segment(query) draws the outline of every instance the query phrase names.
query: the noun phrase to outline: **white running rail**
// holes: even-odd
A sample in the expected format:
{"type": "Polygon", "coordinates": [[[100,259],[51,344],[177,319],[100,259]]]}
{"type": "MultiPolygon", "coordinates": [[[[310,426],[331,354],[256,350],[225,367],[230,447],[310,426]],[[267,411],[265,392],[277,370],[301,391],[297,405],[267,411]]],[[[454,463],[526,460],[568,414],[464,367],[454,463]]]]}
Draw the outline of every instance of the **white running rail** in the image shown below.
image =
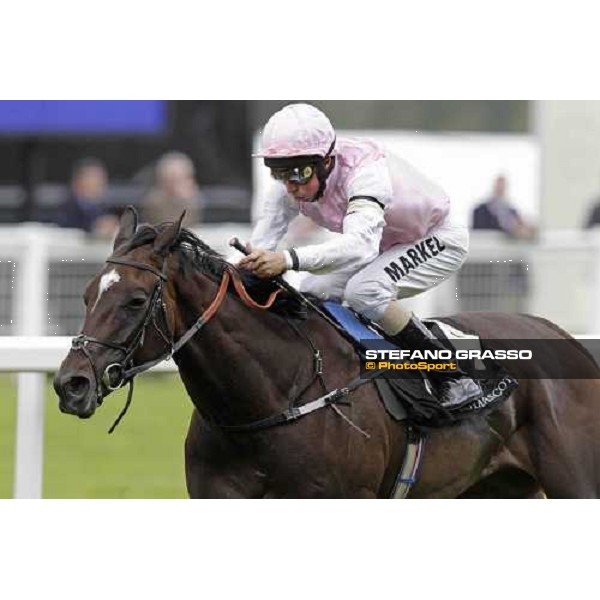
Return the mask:
{"type": "MultiPolygon", "coordinates": [[[[5,336],[0,338],[0,372],[18,372],[17,409],[17,425],[15,455],[15,470],[13,490],[13,498],[42,498],[43,453],[44,437],[44,417],[46,373],[55,373],[70,349],[71,337],[5,336]]],[[[154,367],[152,371],[174,372],[178,369],[172,360],[167,360],[154,367]]],[[[56,410],[58,410],[58,401],[56,397],[56,410]]]]}

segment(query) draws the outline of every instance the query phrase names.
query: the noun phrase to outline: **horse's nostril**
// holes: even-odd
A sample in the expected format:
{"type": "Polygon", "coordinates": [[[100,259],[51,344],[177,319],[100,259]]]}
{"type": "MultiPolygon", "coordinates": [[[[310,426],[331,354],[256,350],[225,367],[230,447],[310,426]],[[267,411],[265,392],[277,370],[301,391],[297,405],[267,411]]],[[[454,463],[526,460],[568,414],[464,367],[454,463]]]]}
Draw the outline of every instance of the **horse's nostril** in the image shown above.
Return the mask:
{"type": "Polygon", "coordinates": [[[85,398],[88,392],[89,388],[89,381],[87,378],[79,376],[69,378],[64,384],[63,387],[67,395],[68,396],[73,399],[80,399],[85,398]]]}

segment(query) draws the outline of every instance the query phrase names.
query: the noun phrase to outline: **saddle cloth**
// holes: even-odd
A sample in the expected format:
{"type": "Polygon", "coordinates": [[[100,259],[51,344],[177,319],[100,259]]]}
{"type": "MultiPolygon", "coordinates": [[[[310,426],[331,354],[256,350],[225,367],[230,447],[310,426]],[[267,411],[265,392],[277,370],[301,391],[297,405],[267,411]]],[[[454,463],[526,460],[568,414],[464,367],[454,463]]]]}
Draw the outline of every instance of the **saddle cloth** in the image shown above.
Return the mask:
{"type": "MultiPolygon", "coordinates": [[[[407,420],[412,424],[421,428],[437,427],[455,424],[466,418],[496,406],[509,397],[519,384],[503,367],[495,363],[492,369],[487,365],[488,379],[478,379],[483,391],[481,398],[457,411],[450,412],[442,408],[437,400],[432,395],[433,388],[422,371],[412,378],[392,379],[380,377],[374,379],[381,400],[389,414],[398,421],[407,420]]],[[[396,345],[384,337],[383,331],[350,309],[336,302],[326,301],[322,306],[327,312],[356,341],[355,346],[358,356],[363,358],[366,348],[363,341],[378,340],[377,349],[399,349],[396,345]]],[[[430,319],[423,322],[448,349],[455,350],[454,340],[461,340],[461,349],[481,349],[481,342],[479,336],[471,332],[463,331],[448,322],[450,320],[430,319]]]]}

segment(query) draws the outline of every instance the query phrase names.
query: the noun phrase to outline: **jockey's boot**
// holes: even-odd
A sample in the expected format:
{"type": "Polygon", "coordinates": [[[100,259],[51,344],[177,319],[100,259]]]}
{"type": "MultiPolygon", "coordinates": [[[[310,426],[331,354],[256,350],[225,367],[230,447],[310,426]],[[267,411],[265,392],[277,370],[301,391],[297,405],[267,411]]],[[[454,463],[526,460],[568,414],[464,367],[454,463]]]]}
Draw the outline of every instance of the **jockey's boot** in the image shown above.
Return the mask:
{"type": "MultiPolygon", "coordinates": [[[[480,398],[482,394],[481,386],[470,377],[457,365],[457,369],[452,371],[431,371],[426,373],[437,389],[439,399],[442,406],[449,410],[456,410],[465,406],[480,398]]],[[[408,350],[432,351],[448,350],[417,317],[413,314],[408,323],[402,330],[389,339],[408,350]]]]}

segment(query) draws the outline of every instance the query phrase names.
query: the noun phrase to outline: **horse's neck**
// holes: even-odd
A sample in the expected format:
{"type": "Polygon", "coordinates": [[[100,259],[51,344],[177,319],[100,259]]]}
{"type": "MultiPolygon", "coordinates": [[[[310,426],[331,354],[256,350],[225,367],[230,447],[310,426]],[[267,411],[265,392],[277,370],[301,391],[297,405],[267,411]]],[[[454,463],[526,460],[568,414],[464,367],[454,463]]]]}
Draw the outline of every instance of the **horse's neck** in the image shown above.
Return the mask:
{"type": "MultiPolygon", "coordinates": [[[[182,379],[194,403],[201,412],[227,423],[240,423],[262,418],[285,409],[311,382],[315,386],[313,351],[309,342],[297,334],[284,319],[264,311],[248,308],[237,298],[228,293],[221,306],[210,322],[185,345],[176,356],[182,379]]],[[[188,284],[179,288],[180,304],[186,315],[179,327],[188,328],[199,317],[197,289],[206,290],[206,299],[202,303],[205,309],[216,293],[217,286],[212,283],[207,291],[206,279],[202,280],[202,288],[188,284]]],[[[182,336],[184,330],[176,332],[182,336]]]]}

